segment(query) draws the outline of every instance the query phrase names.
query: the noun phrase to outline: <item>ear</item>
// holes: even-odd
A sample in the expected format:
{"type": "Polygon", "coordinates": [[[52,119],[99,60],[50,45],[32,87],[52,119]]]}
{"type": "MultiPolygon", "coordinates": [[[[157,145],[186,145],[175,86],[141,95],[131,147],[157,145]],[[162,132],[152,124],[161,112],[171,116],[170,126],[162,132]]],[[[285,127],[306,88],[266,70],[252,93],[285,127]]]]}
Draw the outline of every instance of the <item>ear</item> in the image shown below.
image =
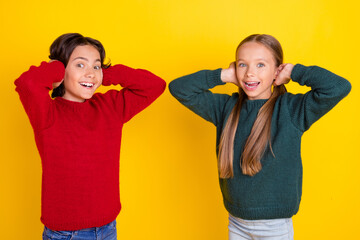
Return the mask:
{"type": "Polygon", "coordinates": [[[279,75],[282,69],[282,68],[281,64],[278,68],[277,66],[273,75],[273,81],[272,85],[275,86],[277,86],[276,82],[277,78],[279,75]]]}
{"type": "Polygon", "coordinates": [[[274,74],[273,79],[276,79],[278,76],[281,70],[281,64],[280,66],[276,68],[274,74]]]}

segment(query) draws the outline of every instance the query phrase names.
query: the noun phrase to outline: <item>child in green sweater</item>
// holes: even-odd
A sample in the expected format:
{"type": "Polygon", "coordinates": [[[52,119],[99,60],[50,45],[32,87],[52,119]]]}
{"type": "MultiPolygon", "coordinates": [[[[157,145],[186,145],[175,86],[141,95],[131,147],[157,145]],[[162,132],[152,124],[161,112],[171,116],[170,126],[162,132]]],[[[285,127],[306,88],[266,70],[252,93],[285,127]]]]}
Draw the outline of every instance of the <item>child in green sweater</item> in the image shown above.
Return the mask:
{"type": "Polygon", "coordinates": [[[227,69],[205,70],[176,79],[169,84],[170,91],[175,98],[188,108],[203,118],[213,123],[217,129],[217,150],[220,185],[223,196],[224,204],[229,213],[229,240],[248,239],[293,239],[293,229],[291,217],[298,212],[302,191],[302,165],[300,152],[301,138],[303,134],[316,121],[329,111],[343,98],[350,92],[351,86],[348,81],[322,68],[315,66],[308,67],[298,64],[283,64],[283,55],[280,43],[273,36],[256,34],[247,37],[238,46],[236,52],[236,60],[227,69]],[[208,89],[227,83],[233,83],[239,87],[239,91],[230,96],[225,94],[214,94],[208,89]],[[291,79],[299,84],[311,87],[310,91],[305,94],[295,94],[287,93],[285,86],[291,79]]]}

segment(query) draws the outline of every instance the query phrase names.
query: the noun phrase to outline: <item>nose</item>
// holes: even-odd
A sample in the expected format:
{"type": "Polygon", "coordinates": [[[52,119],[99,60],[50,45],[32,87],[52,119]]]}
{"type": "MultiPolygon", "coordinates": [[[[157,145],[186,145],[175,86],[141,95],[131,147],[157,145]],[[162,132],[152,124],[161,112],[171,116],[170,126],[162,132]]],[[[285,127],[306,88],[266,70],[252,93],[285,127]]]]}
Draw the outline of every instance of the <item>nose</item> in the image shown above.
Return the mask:
{"type": "Polygon", "coordinates": [[[247,77],[251,77],[255,76],[255,71],[254,67],[250,66],[249,66],[246,73],[247,77]]]}
{"type": "Polygon", "coordinates": [[[91,78],[93,78],[95,75],[95,70],[92,68],[88,68],[86,72],[86,77],[91,78]]]}

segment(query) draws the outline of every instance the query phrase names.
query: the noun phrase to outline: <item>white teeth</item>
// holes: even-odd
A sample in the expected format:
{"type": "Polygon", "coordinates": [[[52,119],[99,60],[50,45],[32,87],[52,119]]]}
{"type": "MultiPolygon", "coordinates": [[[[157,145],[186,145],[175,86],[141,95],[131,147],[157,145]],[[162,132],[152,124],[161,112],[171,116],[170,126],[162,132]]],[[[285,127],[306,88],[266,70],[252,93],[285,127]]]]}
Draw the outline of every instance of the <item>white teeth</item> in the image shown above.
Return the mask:
{"type": "Polygon", "coordinates": [[[256,88],[259,84],[259,82],[245,82],[245,85],[249,88],[256,88]]]}
{"type": "Polygon", "coordinates": [[[87,87],[91,87],[95,84],[89,83],[80,83],[80,85],[87,87]]]}

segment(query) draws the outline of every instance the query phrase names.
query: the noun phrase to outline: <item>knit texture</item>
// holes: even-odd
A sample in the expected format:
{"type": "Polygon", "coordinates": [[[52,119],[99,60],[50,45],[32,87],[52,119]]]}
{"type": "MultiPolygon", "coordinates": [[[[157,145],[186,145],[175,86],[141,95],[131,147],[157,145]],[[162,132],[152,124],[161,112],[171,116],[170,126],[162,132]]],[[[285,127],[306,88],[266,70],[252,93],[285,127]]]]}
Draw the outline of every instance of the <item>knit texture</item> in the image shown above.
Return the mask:
{"type": "Polygon", "coordinates": [[[120,91],[110,90],[103,94],[97,93],[90,99],[82,103],[69,101],[60,97],[51,100],[49,92],[52,88],[52,83],[61,81],[64,76],[65,68],[61,62],[56,61],[50,63],[42,62],[39,67],[32,66],[15,81],[16,89],[32,125],[38,150],[42,161],[42,190],[41,221],[49,228],[53,230],[76,230],[93,227],[99,227],[113,221],[117,216],[121,208],[119,190],[119,162],[122,128],[124,123],[152,103],[165,89],[165,82],[160,78],[145,70],[131,68],[121,65],[116,65],[103,70],[103,85],[119,85],[123,87],[120,91]]]}
{"type": "MultiPolygon", "coordinates": [[[[234,143],[234,160],[233,165],[234,177],[229,179],[219,179],[225,207],[232,215],[244,219],[253,220],[283,218],[289,218],[296,214],[299,208],[302,192],[302,164],[300,152],[301,137],[305,131],[309,129],[312,124],[325,114],[350,92],[351,86],[348,81],[326,70],[316,66],[306,67],[297,63],[292,72],[292,80],[302,85],[310,86],[311,90],[305,94],[296,94],[286,93],[278,98],[275,105],[271,125],[271,137],[272,147],[275,159],[268,148],[261,159],[262,170],[252,177],[242,174],[240,166],[240,159],[243,149],[259,110],[267,100],[263,99],[257,100],[245,100],[242,106],[234,143]]],[[[203,118],[213,123],[217,129],[216,153],[218,153],[218,148],[222,131],[239,96],[237,92],[231,96],[224,94],[214,94],[208,90],[223,83],[220,78],[221,68],[213,71],[205,70],[176,79],[169,84],[170,91],[175,98],[188,108],[203,118]]]]}

